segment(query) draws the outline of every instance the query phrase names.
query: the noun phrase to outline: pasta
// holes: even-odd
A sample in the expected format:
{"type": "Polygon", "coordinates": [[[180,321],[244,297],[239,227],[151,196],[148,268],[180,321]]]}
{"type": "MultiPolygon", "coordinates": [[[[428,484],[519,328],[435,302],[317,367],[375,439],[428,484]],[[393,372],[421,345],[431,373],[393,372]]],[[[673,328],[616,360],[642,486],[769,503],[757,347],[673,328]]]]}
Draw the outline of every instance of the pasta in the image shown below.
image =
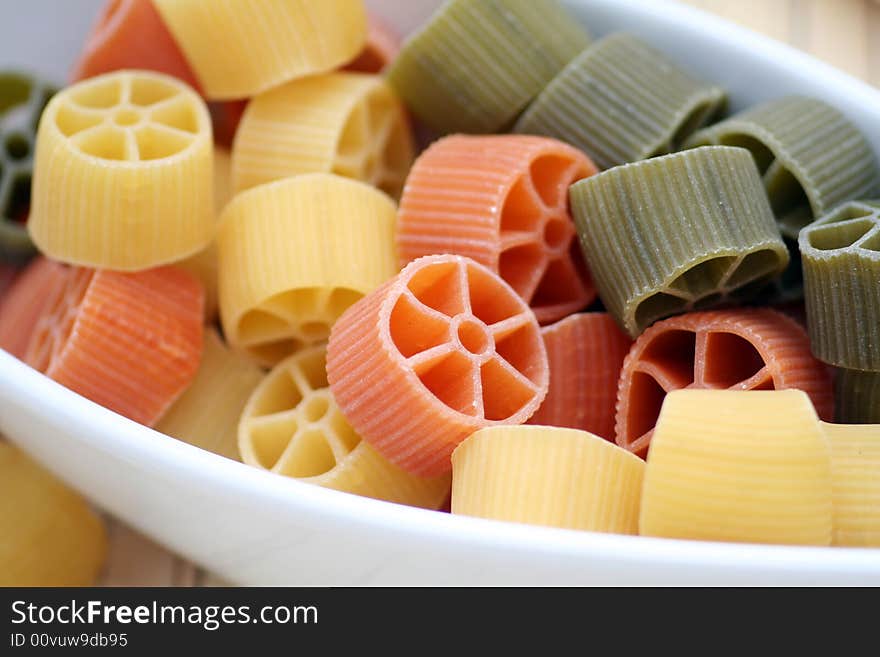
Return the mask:
{"type": "Polygon", "coordinates": [[[367,13],[367,34],[364,46],[359,55],[345,66],[345,70],[367,73],[381,73],[398,54],[400,50],[400,39],[394,30],[375,14],[367,13]]]}
{"type": "Polygon", "coordinates": [[[833,399],[831,379],[826,368],[811,356],[808,337],[803,328],[790,318],[768,308],[753,308],[697,312],[661,321],[650,328],[635,342],[624,363],[619,382],[616,422],[616,442],[622,447],[642,456],[647,452],[662,405],[668,393],[681,388],[699,388],[745,390],[799,389],[807,393],[820,416],[829,421],[833,416],[833,399]]]}
{"type": "Polygon", "coordinates": [[[26,363],[77,393],[136,422],[152,427],[196,376],[202,346],[203,290],[195,278],[173,267],[163,267],[135,273],[69,268],[63,285],[53,287],[27,348],[26,363]]]}
{"type": "Polygon", "coordinates": [[[267,0],[257,3],[240,0],[152,0],[202,83],[206,97],[213,99],[236,99],[250,97],[292,79],[329,71],[353,59],[363,47],[366,38],[367,22],[362,0],[267,0]]]}
{"type": "Polygon", "coordinates": [[[436,509],[446,500],[450,489],[450,477],[447,473],[428,480],[409,474],[386,460],[372,447],[358,436],[343,416],[329,391],[325,366],[326,346],[316,346],[301,351],[278,364],[253,393],[242,415],[239,427],[239,447],[245,463],[306,482],[341,491],[413,506],[436,509]]]}
{"type": "Polygon", "coordinates": [[[808,324],[813,350],[817,357],[830,364],[849,369],[880,371],[880,244],[880,201],[872,202],[852,202],[842,205],[802,230],[799,239],[804,271],[808,324]]]}
{"type": "Polygon", "coordinates": [[[263,378],[263,372],[247,358],[230,350],[215,329],[210,328],[205,331],[201,360],[198,371],[191,384],[156,425],[158,431],[201,448],[234,460],[240,460],[237,444],[238,440],[237,428],[240,417],[251,394],[263,378]]]}
{"type": "Polygon", "coordinates": [[[152,0],[107,0],[91,32],[88,37],[71,76],[72,82],[123,69],[144,69],[166,74],[179,79],[195,89],[199,89],[199,85],[186,59],[153,4],[152,0]]]}
{"type": "Polygon", "coordinates": [[[29,212],[35,136],[40,114],[55,91],[50,85],[30,75],[13,71],[2,71],[0,75],[0,156],[0,260],[19,264],[24,262],[34,255],[35,249],[24,224],[29,212]]]}
{"type": "Polygon", "coordinates": [[[828,445],[807,394],[797,390],[769,391],[677,390],[666,397],[654,436],[645,471],[639,525],[641,535],[702,540],[828,546],[832,536],[832,495],[831,460],[828,445]]]}
{"type": "Polygon", "coordinates": [[[425,256],[407,265],[399,274],[349,308],[331,330],[327,355],[327,372],[331,393],[354,430],[391,462],[413,474],[428,477],[441,475],[451,469],[449,458],[456,445],[479,428],[501,424],[521,424],[532,415],[546,395],[548,383],[547,358],[535,316],[510,287],[494,273],[470,259],[453,255],[425,256]]]}
{"type": "Polygon", "coordinates": [[[617,167],[574,184],[570,191],[572,208],[586,259],[599,293],[608,311],[633,338],[658,319],[749,297],[786,268],[789,259],[750,155],[743,149],[724,147],[706,147],[617,167]]]}
{"type": "Polygon", "coordinates": [[[543,403],[527,423],[538,425],[546,425],[584,430],[609,440],[615,440],[615,409],[617,385],[624,360],[633,342],[623,333],[608,313],[588,313],[573,315],[542,329],[542,336],[547,350],[549,366],[549,389],[543,403]]]}
{"type": "Polygon", "coordinates": [[[29,341],[48,298],[53,296],[54,290],[65,284],[67,267],[43,257],[36,257],[15,280],[8,292],[0,298],[0,347],[19,359],[24,359],[29,341]]]}
{"type": "Polygon", "coordinates": [[[436,141],[418,158],[407,180],[398,215],[397,245],[402,265],[425,254],[452,253],[469,257],[497,272],[531,306],[540,322],[547,324],[586,307],[595,299],[595,291],[581,257],[568,205],[567,189],[574,182],[596,173],[597,169],[582,152],[550,138],[516,135],[477,136],[455,135],[436,141]]]}
{"type": "Polygon", "coordinates": [[[414,156],[413,138],[403,107],[386,82],[380,76],[358,73],[338,72],[293,81],[257,96],[250,102],[237,132],[233,152],[233,178],[236,192],[296,174],[316,172],[334,173],[370,183],[394,197],[398,197],[414,156]]]}
{"type": "Polygon", "coordinates": [[[32,238],[44,255],[72,264],[126,271],[140,270],[180,260],[203,249],[211,240],[215,227],[212,192],[212,142],[209,118],[202,99],[179,81],[161,74],[142,71],[124,71],[100,76],[74,85],[55,95],[43,114],[38,131],[31,217],[28,226],[32,238]]]}
{"type": "Polygon", "coordinates": [[[554,137],[583,150],[603,169],[676,151],[687,137],[720,112],[725,104],[725,92],[719,87],[694,79],[663,54],[630,34],[617,33],[598,41],[572,60],[544,89],[518,120],[514,128],[516,132],[554,137]]]}
{"type": "Polygon", "coordinates": [[[397,272],[393,233],[396,207],[385,194],[359,182],[324,173],[303,175],[259,186],[236,196],[224,209],[218,234],[220,310],[225,334],[231,345],[244,350],[263,365],[271,366],[301,347],[326,340],[331,326],[347,307],[397,272]]]}
{"type": "Polygon", "coordinates": [[[836,373],[835,384],[835,405],[837,422],[848,424],[880,424],[880,372],[863,371],[838,368],[836,373]]]}
{"type": "Polygon", "coordinates": [[[0,587],[72,586],[88,586],[93,584],[103,564],[107,550],[107,537],[103,525],[84,500],[10,443],[0,440],[0,525],[3,529],[0,545],[0,587]]]}
{"type": "Polygon", "coordinates": [[[617,446],[589,433],[572,429],[537,426],[498,426],[479,430],[457,447],[452,456],[453,470],[452,513],[516,522],[592,531],[637,534],[644,462],[617,446]]]}
{"type": "Polygon", "coordinates": [[[880,425],[839,425],[822,423],[822,427],[830,445],[831,459],[832,491],[834,518],[832,545],[854,547],[880,547],[880,425]]]}
{"type": "Polygon", "coordinates": [[[489,133],[503,131],[558,72],[589,44],[589,35],[564,10],[555,0],[448,0],[433,16],[427,24],[404,42],[401,52],[388,70],[389,81],[418,118],[434,129],[442,132],[489,133]]]}

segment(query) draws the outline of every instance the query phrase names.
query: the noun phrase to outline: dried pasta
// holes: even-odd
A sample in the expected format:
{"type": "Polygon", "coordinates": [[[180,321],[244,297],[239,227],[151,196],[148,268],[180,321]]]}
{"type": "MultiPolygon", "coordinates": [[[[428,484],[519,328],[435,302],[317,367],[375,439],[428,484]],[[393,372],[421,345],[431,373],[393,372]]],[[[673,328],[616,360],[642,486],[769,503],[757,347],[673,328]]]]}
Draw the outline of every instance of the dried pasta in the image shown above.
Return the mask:
{"type": "Polygon", "coordinates": [[[424,255],[451,253],[469,257],[497,272],[530,305],[541,323],[553,322],[590,304],[597,296],[580,254],[566,193],[570,184],[598,172],[592,162],[582,152],[554,139],[521,135],[470,136],[457,134],[435,142],[418,158],[407,180],[398,215],[397,245],[402,264],[424,255]]]}
{"type": "Polygon", "coordinates": [[[676,151],[683,141],[723,109],[726,97],[722,88],[694,79],[663,54],[630,34],[618,33],[606,37],[592,45],[574,59],[549,83],[517,121],[515,132],[555,137],[583,150],[603,169],[676,151]]]}
{"type": "Polygon", "coordinates": [[[54,291],[65,284],[67,267],[44,257],[36,257],[16,279],[6,294],[0,297],[0,349],[5,350],[17,358],[25,359],[27,347],[47,300],[53,296],[54,291]]]}
{"type": "Polygon", "coordinates": [[[237,99],[253,96],[292,79],[327,72],[353,59],[363,47],[366,38],[367,20],[362,0],[266,0],[256,3],[243,0],[152,0],[195,71],[209,99],[237,99]]]}
{"type": "Polygon", "coordinates": [[[304,175],[262,185],[237,195],[224,209],[218,234],[221,316],[226,337],[233,346],[244,350],[261,364],[271,366],[303,346],[327,340],[331,326],[347,307],[397,272],[393,236],[396,206],[385,194],[360,182],[324,173],[304,175]]]}
{"type": "Polygon", "coordinates": [[[845,203],[802,230],[799,239],[803,265],[808,325],[814,353],[825,362],[844,368],[880,372],[880,244],[880,201],[845,203]]]}
{"type": "Polygon", "coordinates": [[[261,369],[244,356],[229,349],[214,328],[205,330],[201,360],[198,371],[191,384],[156,425],[158,431],[201,448],[234,460],[240,460],[238,449],[238,422],[251,394],[263,378],[261,369]]]}
{"type": "Polygon", "coordinates": [[[345,70],[367,73],[381,73],[396,56],[400,50],[400,36],[378,16],[368,12],[367,17],[367,32],[366,41],[363,48],[357,57],[345,66],[345,70]]]}
{"type": "Polygon", "coordinates": [[[399,196],[414,156],[413,136],[402,105],[382,76],[359,73],[338,72],[293,81],[256,96],[249,104],[237,132],[233,150],[233,175],[236,192],[261,184],[302,173],[321,172],[334,173],[370,183],[394,197],[399,196]]]}
{"type": "Polygon", "coordinates": [[[683,388],[750,390],[799,389],[808,394],[820,417],[829,421],[833,416],[833,394],[831,380],[827,368],[812,356],[808,337],[804,329],[791,318],[768,308],[752,308],[696,312],[658,322],[639,337],[628,354],[623,366],[619,383],[616,422],[616,440],[619,445],[640,455],[647,452],[664,399],[672,391],[683,388]]]}
{"type": "Polygon", "coordinates": [[[848,424],[880,424],[880,372],[863,371],[838,368],[836,372],[835,383],[835,396],[836,422],[848,424]]]}
{"type": "Polygon", "coordinates": [[[152,427],[196,376],[202,347],[203,291],[199,282],[187,273],[174,267],[163,267],[134,273],[69,267],[64,284],[53,289],[28,345],[26,362],[69,389],[136,422],[152,427]]]}
{"type": "Polygon", "coordinates": [[[74,85],[56,95],[44,111],[38,130],[31,216],[28,225],[31,236],[43,254],[71,264],[128,271],[140,270],[180,260],[206,248],[215,230],[212,189],[212,142],[210,121],[203,101],[179,80],[161,74],[144,71],[126,71],[106,74],[74,85]]]}
{"type": "Polygon", "coordinates": [[[89,586],[94,583],[104,562],[107,551],[107,538],[103,524],[91,510],[84,499],[68,488],[24,453],[6,441],[0,439],[0,525],[3,529],[0,545],[0,587],[89,586]]]}
{"type": "Polygon", "coordinates": [[[608,313],[586,313],[572,315],[554,324],[542,328],[542,336],[547,350],[550,376],[548,392],[541,406],[529,420],[528,424],[545,425],[585,430],[608,440],[615,440],[615,411],[617,387],[623,363],[633,341],[623,333],[608,313]]]}
{"type": "Polygon", "coordinates": [[[843,425],[821,423],[830,446],[834,520],[832,545],[852,547],[880,547],[880,425],[843,425]]]}
{"type": "Polygon", "coordinates": [[[51,85],[29,74],[13,71],[1,71],[0,76],[0,260],[19,264],[24,262],[34,255],[35,248],[25,226],[30,204],[35,137],[40,114],[55,91],[51,85]]]}
{"type": "Polygon", "coordinates": [[[590,43],[588,33],[554,0],[448,0],[420,30],[406,40],[399,55],[388,70],[389,81],[419,118],[434,129],[442,132],[489,133],[503,131],[558,72],[590,43]]]}
{"type": "Polygon", "coordinates": [[[459,442],[478,429],[499,424],[521,424],[533,414],[546,394],[548,383],[547,355],[534,314],[511,287],[490,270],[467,258],[450,254],[418,258],[391,279],[348,309],[333,327],[328,344],[327,375],[334,398],[354,430],[390,461],[418,476],[436,476],[451,470],[450,455],[459,442]]]}
{"type": "Polygon", "coordinates": [[[605,307],[633,338],[658,319],[692,310],[701,310],[731,300],[735,301],[751,296],[787,267],[789,258],[750,154],[743,149],[717,146],[700,148],[617,167],[574,184],[570,191],[573,212],[588,265],[605,307]]]}
{"type": "Polygon", "coordinates": [[[641,535],[683,539],[828,546],[832,537],[832,494],[831,457],[829,447],[807,394],[797,390],[774,391],[679,390],[667,395],[655,432],[645,471],[639,525],[641,535]]]}
{"type": "Polygon", "coordinates": [[[436,509],[448,498],[451,483],[449,473],[428,479],[415,476],[390,463],[355,433],[339,409],[328,387],[325,363],[326,347],[318,345],[301,351],[278,364],[252,394],[242,415],[239,427],[239,448],[245,463],[306,482],[341,491],[413,506],[436,509]]]}
{"type": "Polygon", "coordinates": [[[452,456],[453,472],[452,513],[492,519],[591,531],[631,534],[637,533],[644,464],[640,459],[599,437],[580,430],[539,426],[498,426],[479,430],[457,447],[452,456]]]}

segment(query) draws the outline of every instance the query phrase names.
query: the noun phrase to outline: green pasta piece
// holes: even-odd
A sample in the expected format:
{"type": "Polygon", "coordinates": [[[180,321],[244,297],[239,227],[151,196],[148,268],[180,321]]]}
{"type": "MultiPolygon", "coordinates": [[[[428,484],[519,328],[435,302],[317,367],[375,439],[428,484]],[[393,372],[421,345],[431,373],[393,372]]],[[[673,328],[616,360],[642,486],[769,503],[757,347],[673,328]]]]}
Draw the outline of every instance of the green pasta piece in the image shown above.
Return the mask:
{"type": "Polygon", "coordinates": [[[687,137],[722,111],[726,101],[724,90],[691,77],[666,56],[632,35],[620,33],[603,38],[576,57],[553,79],[523,114],[515,125],[515,132],[554,137],[582,149],[603,169],[675,151],[687,137]]]}
{"type": "Polygon", "coordinates": [[[424,123],[441,132],[490,133],[501,131],[509,127],[523,109],[569,61],[589,44],[589,34],[554,0],[447,0],[432,17],[427,25],[408,39],[388,72],[388,80],[408,106],[424,123]]]}
{"type": "Polygon", "coordinates": [[[880,372],[869,372],[839,368],[837,372],[835,387],[835,406],[836,422],[846,424],[880,424],[880,372]]]}
{"type": "Polygon", "coordinates": [[[859,370],[880,371],[880,201],[862,201],[843,204],[801,231],[799,239],[805,282],[805,296],[808,326],[814,355],[827,363],[840,367],[859,370]]]}
{"type": "Polygon", "coordinates": [[[21,220],[27,216],[30,200],[30,191],[33,163],[33,148],[38,121],[44,107],[55,91],[51,86],[27,74],[11,71],[0,72],[0,259],[16,263],[23,262],[37,252],[21,220]]]}
{"type": "Polygon", "coordinates": [[[626,332],[635,337],[656,320],[684,312],[747,299],[787,267],[788,256],[752,158],[744,148],[706,147],[619,166],[578,182],[570,188],[571,203],[583,250],[604,305],[626,332]]]}

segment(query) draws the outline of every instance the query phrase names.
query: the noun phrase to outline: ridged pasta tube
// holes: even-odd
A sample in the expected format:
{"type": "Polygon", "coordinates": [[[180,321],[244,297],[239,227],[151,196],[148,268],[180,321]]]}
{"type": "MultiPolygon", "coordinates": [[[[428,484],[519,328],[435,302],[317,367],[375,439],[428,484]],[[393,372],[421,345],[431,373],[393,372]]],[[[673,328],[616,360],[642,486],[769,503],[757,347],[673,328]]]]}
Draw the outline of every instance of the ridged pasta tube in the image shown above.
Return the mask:
{"type": "Polygon", "coordinates": [[[0,348],[20,359],[25,359],[29,342],[48,300],[54,297],[58,290],[66,284],[68,267],[39,255],[16,277],[9,290],[5,294],[0,291],[0,348]]]}
{"type": "Polygon", "coordinates": [[[183,259],[205,248],[215,233],[212,185],[212,137],[210,119],[204,103],[190,88],[172,77],[145,71],[122,71],[99,76],[70,86],[51,100],[41,119],[37,139],[31,213],[28,225],[31,236],[44,255],[72,264],[125,271],[141,270],[183,259]]]}
{"type": "Polygon", "coordinates": [[[632,35],[619,32],[596,42],[575,58],[549,83],[517,121],[515,132],[554,137],[585,151],[601,169],[605,169],[675,151],[687,137],[721,111],[725,103],[725,93],[722,88],[694,79],[663,54],[632,35]]]}
{"type": "Polygon", "coordinates": [[[395,274],[398,266],[394,245],[395,204],[387,195],[365,184],[331,174],[318,173],[298,176],[262,185],[237,195],[224,209],[218,234],[221,316],[225,334],[232,345],[244,350],[261,364],[271,366],[303,346],[326,340],[335,321],[350,305],[395,274]]]}
{"type": "Polygon", "coordinates": [[[540,426],[498,426],[479,430],[457,447],[452,456],[453,474],[452,513],[492,519],[591,531],[630,534],[637,534],[644,463],[639,458],[595,435],[579,430],[540,426]]]}
{"type": "Polygon", "coordinates": [[[567,63],[589,44],[589,34],[554,0],[446,0],[424,27],[406,40],[399,55],[388,70],[389,81],[416,115],[429,126],[441,132],[490,133],[503,131],[525,107],[567,63]]]}
{"type": "Polygon", "coordinates": [[[835,405],[837,422],[849,424],[880,424],[880,372],[861,371],[838,368],[835,381],[835,405]]]}
{"type": "Polygon", "coordinates": [[[880,201],[847,202],[800,231],[799,243],[803,266],[808,324],[813,350],[817,357],[830,364],[844,368],[880,372],[880,201]]]}
{"type": "Polygon", "coordinates": [[[329,391],[325,364],[326,347],[319,345],[301,351],[276,365],[252,394],[239,423],[239,449],[245,463],[306,482],[341,491],[412,506],[436,509],[448,498],[451,482],[449,474],[428,478],[417,477],[392,464],[358,436],[346,420],[329,391]]]}
{"type": "Polygon", "coordinates": [[[338,72],[292,81],[256,96],[248,105],[236,134],[233,150],[233,168],[234,188],[238,191],[293,175],[316,172],[334,173],[366,182],[378,187],[393,197],[399,196],[414,156],[414,145],[410,126],[403,107],[396,95],[381,76],[349,72],[338,72]]]}
{"type": "Polygon", "coordinates": [[[667,394],[652,442],[645,472],[639,524],[641,535],[683,539],[827,546],[832,542],[832,495],[831,456],[827,441],[808,396],[801,391],[736,391],[691,389],[667,394]]]}
{"type": "Polygon", "coordinates": [[[250,97],[292,79],[330,71],[353,59],[363,47],[366,38],[367,18],[362,0],[221,0],[152,0],[189,61],[209,99],[233,99],[250,97]]]}
{"type": "Polygon", "coordinates": [[[570,190],[572,208],[586,259],[605,307],[631,336],[636,336],[658,319],[749,297],[786,268],[789,258],[750,154],[742,148],[706,147],[616,167],[574,184],[570,190]]]}

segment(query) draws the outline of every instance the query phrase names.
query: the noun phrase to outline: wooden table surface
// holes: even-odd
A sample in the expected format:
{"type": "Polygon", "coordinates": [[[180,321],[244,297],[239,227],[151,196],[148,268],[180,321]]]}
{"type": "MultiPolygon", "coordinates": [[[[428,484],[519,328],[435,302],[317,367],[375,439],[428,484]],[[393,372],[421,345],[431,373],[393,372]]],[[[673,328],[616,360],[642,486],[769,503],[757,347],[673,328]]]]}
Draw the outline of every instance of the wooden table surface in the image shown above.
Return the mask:
{"type": "MultiPolygon", "coordinates": [[[[880,86],[880,3],[876,0],[683,0],[688,4],[718,14],[735,22],[802,49],[860,78],[880,86]]],[[[196,566],[171,553],[119,522],[109,520],[110,553],[101,584],[111,586],[217,585],[223,583],[196,566]]],[[[671,0],[653,0],[657,2],[667,2],[671,0]]]]}

